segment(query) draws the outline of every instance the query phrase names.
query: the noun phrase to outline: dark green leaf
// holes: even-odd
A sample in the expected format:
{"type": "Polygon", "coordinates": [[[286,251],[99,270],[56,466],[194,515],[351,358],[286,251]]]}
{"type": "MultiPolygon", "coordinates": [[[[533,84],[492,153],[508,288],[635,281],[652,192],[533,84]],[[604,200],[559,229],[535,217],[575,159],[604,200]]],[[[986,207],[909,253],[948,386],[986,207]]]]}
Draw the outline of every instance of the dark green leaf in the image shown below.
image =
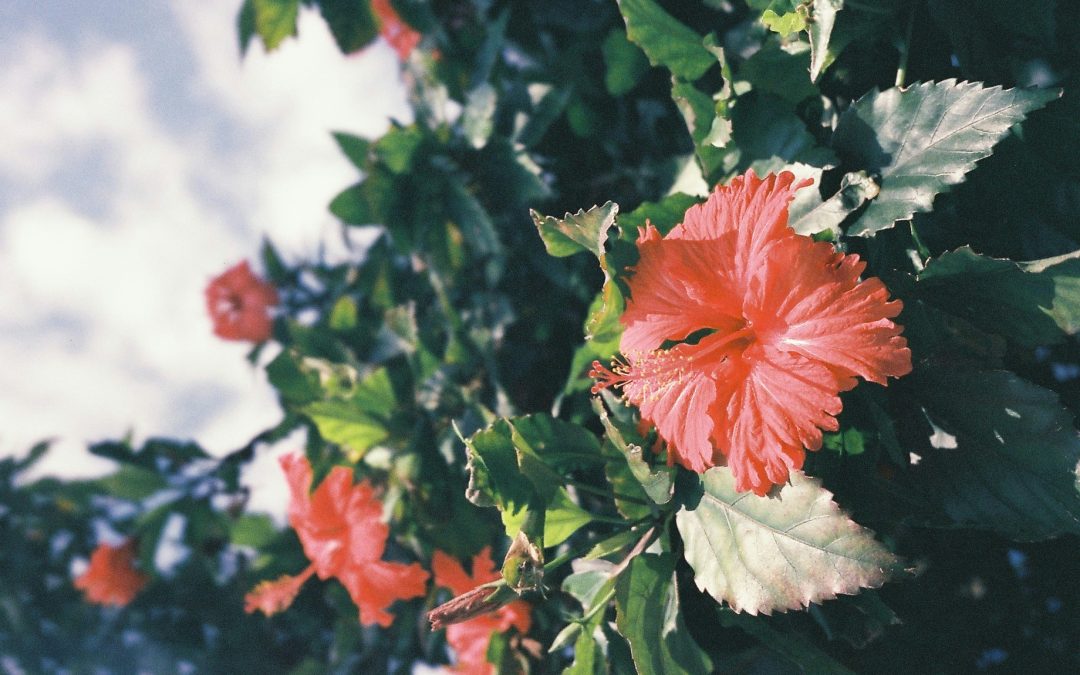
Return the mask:
{"type": "Polygon", "coordinates": [[[254,37],[256,33],[254,0],[245,0],[237,16],[237,29],[241,58],[245,55],[251,41],[254,37]]]}
{"type": "Polygon", "coordinates": [[[680,611],[675,572],[675,558],[669,554],[658,555],[646,553],[635,557],[628,568],[619,576],[616,585],[616,622],[619,632],[628,640],[637,672],[643,675],[666,675],[672,673],[710,673],[712,666],[711,661],[694,641],[685,626],[680,611]]]}
{"type": "Polygon", "coordinates": [[[630,92],[648,69],[648,62],[641,50],[628,40],[625,31],[618,29],[612,29],[608,34],[603,43],[602,50],[605,66],[605,87],[612,96],[621,96],[630,92]]]}
{"type": "Polygon", "coordinates": [[[878,542],[870,531],[862,528],[842,512],[818,480],[793,470],[789,482],[765,497],[735,491],[733,476],[727,467],[712,467],[702,477],[703,494],[697,503],[684,506],[675,517],[685,545],[685,557],[694,570],[697,586],[738,612],[754,614],[800,608],[842,594],[853,594],[862,588],[879,586],[900,567],[898,559],[878,542]]]}
{"type": "Polygon", "coordinates": [[[966,246],[931,260],[919,277],[918,290],[925,301],[969,321],[985,331],[998,334],[1027,347],[1034,347],[1059,343],[1080,331],[1080,251],[1053,258],[1028,262],[1020,262],[981,256],[966,246]]]}
{"type": "Polygon", "coordinates": [[[338,47],[345,54],[350,54],[367,46],[377,37],[379,30],[377,22],[371,11],[369,3],[352,0],[317,0],[320,11],[327,23],[338,47]]]}
{"type": "Polygon", "coordinates": [[[168,486],[165,478],[155,471],[130,464],[124,464],[114,473],[96,481],[98,488],[117,498],[128,500],[141,500],[168,486]]]}
{"type": "Polygon", "coordinates": [[[531,211],[532,218],[549,254],[556,257],[565,257],[585,250],[591,252],[599,258],[605,255],[605,243],[608,237],[608,231],[615,222],[618,205],[612,202],[608,202],[601,206],[595,206],[586,211],[580,210],[575,214],[568,213],[561,219],[550,216],[543,216],[535,211],[531,211]]]}
{"type": "Polygon", "coordinates": [[[373,145],[374,153],[393,174],[400,174],[409,171],[413,164],[414,158],[424,142],[424,133],[415,125],[407,127],[395,127],[380,138],[373,145]]]}
{"type": "Polygon", "coordinates": [[[769,42],[741,65],[737,72],[737,79],[749,81],[755,89],[776,95],[793,103],[798,103],[807,97],[819,95],[818,90],[809,77],[810,54],[806,43],[782,46],[774,42],[769,42]]]}
{"type": "Polygon", "coordinates": [[[618,0],[619,7],[626,24],[628,38],[643,50],[653,66],[665,66],[678,78],[690,81],[700,77],[717,61],[702,45],[702,36],[670,15],[654,0],[618,0]]]}
{"type": "Polygon", "coordinates": [[[726,626],[738,627],[757,639],[764,645],[797,665],[804,675],[854,675],[851,671],[819,648],[809,639],[798,632],[776,628],[767,621],[760,618],[739,614],[725,608],[720,613],[721,623],[726,626]]]}
{"type": "Polygon", "coordinates": [[[265,367],[270,384],[275,387],[283,399],[289,403],[302,404],[317,400],[322,397],[322,391],[317,373],[302,370],[296,356],[287,351],[283,351],[265,367]]]}
{"type": "Polygon", "coordinates": [[[395,192],[398,188],[395,184],[393,176],[383,169],[373,169],[363,181],[346,189],[335,197],[329,205],[330,212],[347,224],[358,225],[387,224],[395,192]]]}
{"type": "Polygon", "coordinates": [[[341,150],[352,163],[359,169],[366,169],[368,162],[368,153],[371,144],[368,140],[355,135],[343,132],[333,132],[332,135],[341,150]]]}
{"type": "Polygon", "coordinates": [[[865,95],[842,115],[834,136],[834,146],[857,162],[858,166],[880,176],[880,192],[848,230],[848,235],[869,236],[917,213],[931,210],[934,198],[964,180],[964,175],[975,167],[976,161],[990,155],[995,144],[1029,112],[1060,96],[1060,90],[983,88],[979,83],[958,82],[951,80],[919,84],[906,89],[894,88],[865,95]]]}
{"type": "Polygon", "coordinates": [[[523,147],[530,148],[540,141],[554,122],[558,119],[568,104],[572,92],[571,87],[542,85],[536,85],[536,91],[543,91],[533,108],[532,113],[518,133],[515,140],[523,147]]]}
{"type": "Polygon", "coordinates": [[[953,366],[929,368],[915,374],[910,384],[920,393],[920,399],[931,422],[938,427],[931,441],[932,448],[910,471],[931,502],[939,503],[954,523],[989,529],[1019,541],[1041,540],[1064,533],[1080,533],[1080,479],[1076,473],[1080,456],[1080,441],[1070,413],[1061,406],[1055,393],[1027,382],[1007,371],[978,371],[953,366]]]}

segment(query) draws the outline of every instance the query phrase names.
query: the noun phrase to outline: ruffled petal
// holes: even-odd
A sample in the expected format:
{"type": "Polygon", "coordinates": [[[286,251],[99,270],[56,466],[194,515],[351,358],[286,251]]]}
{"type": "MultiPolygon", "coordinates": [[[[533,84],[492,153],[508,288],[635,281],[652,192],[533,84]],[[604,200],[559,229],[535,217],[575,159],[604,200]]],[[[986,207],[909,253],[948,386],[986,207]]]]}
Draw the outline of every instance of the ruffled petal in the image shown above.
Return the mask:
{"type": "Polygon", "coordinates": [[[764,248],[777,239],[793,233],[788,227],[788,207],[796,191],[813,183],[809,180],[796,182],[793,174],[789,172],[768,175],[762,180],[751,170],[745,174],[732,179],[728,185],[718,186],[705,202],[688,209],[682,222],[667,235],[668,240],[682,239],[695,241],[718,240],[730,233],[735,234],[734,255],[726,262],[733,279],[744,289],[746,281],[756,268],[764,248]]]}
{"type": "Polygon", "coordinates": [[[353,601],[359,608],[359,620],[364,625],[378,624],[383,627],[391,626],[394,618],[387,610],[394,601],[423,596],[426,592],[426,584],[429,574],[417,563],[405,564],[375,560],[366,562],[361,565],[349,565],[340,573],[339,578],[348,591],[353,601]]]}
{"type": "Polygon", "coordinates": [[[662,239],[650,224],[638,242],[640,257],[629,282],[630,296],[621,320],[625,328],[619,348],[626,355],[658,349],[667,340],[678,341],[703,328],[724,329],[736,323],[741,309],[740,295],[724,275],[725,261],[731,258],[735,236],[708,242],[685,242],[662,239]]]}
{"type": "Polygon", "coordinates": [[[449,589],[455,596],[463,594],[471,590],[477,585],[464,569],[457,559],[437,549],[433,555],[431,564],[434,577],[435,585],[449,589]]]}
{"type": "Polygon", "coordinates": [[[245,612],[250,613],[261,610],[267,617],[282,611],[290,606],[306,581],[310,578],[315,571],[315,566],[311,565],[302,573],[298,575],[284,575],[275,580],[261,582],[245,596],[245,612]]]}
{"type": "Polygon", "coordinates": [[[773,485],[786,481],[790,470],[801,468],[805,455],[804,448],[818,449],[822,441],[822,429],[832,431],[839,427],[835,418],[842,408],[835,376],[826,366],[798,354],[779,350],[766,345],[757,344],[745,350],[737,372],[733,371],[737,384],[732,390],[730,398],[718,401],[711,412],[716,422],[715,442],[725,455],[739,491],[751,490],[764,495],[773,485]]]}
{"type": "Polygon", "coordinates": [[[671,460],[689,469],[701,473],[713,464],[714,448],[712,440],[714,421],[709,412],[717,396],[719,371],[729,357],[737,354],[737,349],[725,335],[717,333],[703,338],[697,345],[681,344],[667,350],[654,352],[630,363],[630,371],[622,388],[627,400],[639,407],[642,417],[650,421],[667,444],[671,460]]]}
{"type": "Polygon", "coordinates": [[[814,243],[806,237],[789,237],[771,247],[758,275],[760,280],[748,301],[747,315],[758,316],[761,324],[772,322],[775,328],[765,339],[780,349],[797,352],[832,368],[844,390],[854,385],[854,375],[883,385],[888,377],[898,377],[911,372],[911,354],[901,333],[902,328],[891,321],[903,309],[900,300],[889,301],[888,291],[878,278],[857,281],[865,266],[856,255],[843,255],[826,243],[814,243]]]}

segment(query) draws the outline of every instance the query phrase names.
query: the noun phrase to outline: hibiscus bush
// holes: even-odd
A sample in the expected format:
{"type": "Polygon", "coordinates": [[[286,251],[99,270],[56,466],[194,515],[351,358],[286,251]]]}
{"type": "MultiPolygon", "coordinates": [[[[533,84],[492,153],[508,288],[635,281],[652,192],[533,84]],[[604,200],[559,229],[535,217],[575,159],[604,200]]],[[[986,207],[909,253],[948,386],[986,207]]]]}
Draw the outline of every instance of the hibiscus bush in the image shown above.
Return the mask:
{"type": "Polygon", "coordinates": [[[1061,1],[855,0],[552,0],[246,0],[238,20],[241,48],[272,50],[295,35],[299,11],[320,11],[344,55],[384,39],[396,50],[413,113],[378,139],[333,134],[359,175],[329,204],[355,254],[346,262],[283,259],[271,243],[209,283],[205,299],[218,337],[253,343],[249,358],[277,391],[282,421],[222,457],[184,440],[106,441],[90,450],[117,463],[116,473],[90,482],[22,478],[48,445],[0,463],[0,662],[6,672],[410,672],[432,667],[482,673],[1066,672],[1080,669],[1080,579],[1074,574],[1080,519],[1080,440],[1075,423],[1080,391],[1080,4],[1061,1]],[[280,466],[289,486],[287,527],[247,508],[245,466],[284,443],[280,466]]]}

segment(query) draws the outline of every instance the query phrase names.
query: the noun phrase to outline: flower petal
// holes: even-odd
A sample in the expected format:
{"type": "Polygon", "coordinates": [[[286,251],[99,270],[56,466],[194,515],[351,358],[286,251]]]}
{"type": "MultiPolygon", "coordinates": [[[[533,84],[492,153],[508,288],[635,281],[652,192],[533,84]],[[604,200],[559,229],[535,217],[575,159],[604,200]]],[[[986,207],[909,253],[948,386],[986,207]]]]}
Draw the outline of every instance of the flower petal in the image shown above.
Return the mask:
{"type": "Polygon", "coordinates": [[[726,264],[741,289],[760,262],[763,249],[776,239],[794,234],[788,227],[788,208],[796,190],[811,184],[810,179],[795,183],[795,176],[789,172],[768,175],[762,180],[751,170],[745,174],[732,179],[728,185],[718,186],[705,202],[688,209],[682,222],[667,235],[666,240],[684,240],[699,241],[718,240],[730,233],[734,233],[734,255],[726,264]]]}
{"type": "Polygon", "coordinates": [[[763,260],[759,275],[763,282],[753,285],[755,290],[748,302],[747,314],[763,324],[771,322],[777,325],[770,342],[781,349],[797,352],[826,365],[835,372],[845,390],[854,385],[853,376],[883,384],[889,376],[898,377],[911,372],[911,354],[905,339],[899,335],[903,329],[890,320],[899,314],[903,304],[898,300],[889,301],[888,291],[878,278],[857,281],[865,266],[856,255],[845,255],[835,251],[828,243],[814,243],[806,237],[790,237],[770,247],[767,260],[763,260]]]}
{"type": "Polygon", "coordinates": [[[790,470],[801,468],[805,455],[804,448],[818,449],[822,441],[822,430],[835,430],[839,427],[834,416],[842,409],[835,376],[826,366],[796,353],[782,351],[766,345],[757,344],[744,351],[741,362],[732,367],[731,376],[737,383],[726,400],[718,400],[711,412],[716,422],[715,442],[725,455],[739,491],[751,490],[762,496],[774,485],[786,481],[790,470]]]}
{"type": "Polygon", "coordinates": [[[423,596],[426,592],[426,584],[429,574],[418,563],[407,564],[377,560],[358,564],[349,565],[339,574],[339,578],[348,591],[353,601],[359,607],[359,620],[364,625],[378,624],[384,628],[392,624],[394,616],[386,610],[397,600],[423,596]]]}
{"type": "Polygon", "coordinates": [[[625,328],[619,348],[625,355],[655,350],[668,340],[678,341],[703,328],[723,329],[734,326],[741,311],[740,295],[724,275],[725,262],[733,253],[734,236],[708,242],[685,242],[660,239],[651,225],[639,240],[639,261],[629,282],[630,296],[621,320],[625,328]]]}

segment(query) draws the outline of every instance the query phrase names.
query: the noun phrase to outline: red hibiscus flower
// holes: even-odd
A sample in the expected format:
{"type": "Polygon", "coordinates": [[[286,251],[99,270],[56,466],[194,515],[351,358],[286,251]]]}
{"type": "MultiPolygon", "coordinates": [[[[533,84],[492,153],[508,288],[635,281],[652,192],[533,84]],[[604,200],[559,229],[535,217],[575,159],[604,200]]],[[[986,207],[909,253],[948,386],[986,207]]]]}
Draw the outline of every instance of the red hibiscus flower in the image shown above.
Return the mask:
{"type": "Polygon", "coordinates": [[[385,610],[396,600],[417,597],[425,593],[428,573],[415,563],[409,565],[381,560],[390,529],[382,520],[382,506],[367,481],[353,485],[353,472],[344,467],[335,467],[314,492],[310,492],[312,473],[307,459],[298,455],[286,455],[279,460],[285,472],[291,495],[288,516],[312,565],[299,575],[284,577],[260,584],[246,597],[246,612],[260,610],[269,615],[288,608],[303,584],[314,573],[324,580],[335,577],[342,582],[359,608],[361,624],[390,626],[394,616],[385,610]]]}
{"type": "Polygon", "coordinates": [[[372,0],[371,7],[380,25],[380,34],[395,50],[402,61],[406,60],[421,40],[421,34],[413,29],[403,21],[391,4],[390,0],[372,0]]]}
{"type": "Polygon", "coordinates": [[[92,552],[88,569],[74,581],[75,587],[83,591],[87,600],[97,604],[121,606],[128,604],[148,582],[148,577],[134,568],[136,541],[130,540],[117,548],[102,543],[92,552]]]}
{"type": "Polygon", "coordinates": [[[274,287],[254,275],[245,260],[211,281],[205,292],[207,308],[214,325],[214,333],[223,339],[259,342],[268,339],[271,335],[272,322],[268,312],[269,307],[278,303],[278,296],[274,287]]]}
{"type": "Polygon", "coordinates": [[[838,393],[856,385],[855,376],[879,383],[911,372],[911,353],[894,319],[903,307],[899,300],[889,301],[887,289],[878,278],[858,279],[866,265],[857,256],[839,253],[829,244],[796,234],[787,226],[788,206],[795,191],[808,183],[794,184],[794,176],[787,172],[760,179],[751,171],[725,186],[718,186],[705,203],[689,208],[681,222],[664,238],[649,224],[638,238],[640,260],[629,281],[630,297],[621,321],[625,328],[619,348],[626,360],[609,370],[594,362],[595,390],[617,385],[668,444],[668,460],[700,473],[726,459],[740,490],[763,494],[802,466],[806,449],[820,449],[823,430],[837,431],[841,402],[838,393]]]}
{"type": "MultiPolygon", "coordinates": [[[[492,664],[488,663],[486,657],[488,646],[493,633],[503,633],[513,626],[522,634],[527,633],[531,624],[531,609],[528,603],[518,600],[502,606],[493,612],[447,626],[447,641],[456,653],[457,663],[452,670],[473,675],[489,675],[495,672],[492,664]]],[[[437,550],[431,560],[436,585],[448,588],[456,595],[460,596],[485,583],[496,580],[501,576],[490,556],[490,547],[486,547],[473,558],[471,577],[454,557],[437,550]]]]}

